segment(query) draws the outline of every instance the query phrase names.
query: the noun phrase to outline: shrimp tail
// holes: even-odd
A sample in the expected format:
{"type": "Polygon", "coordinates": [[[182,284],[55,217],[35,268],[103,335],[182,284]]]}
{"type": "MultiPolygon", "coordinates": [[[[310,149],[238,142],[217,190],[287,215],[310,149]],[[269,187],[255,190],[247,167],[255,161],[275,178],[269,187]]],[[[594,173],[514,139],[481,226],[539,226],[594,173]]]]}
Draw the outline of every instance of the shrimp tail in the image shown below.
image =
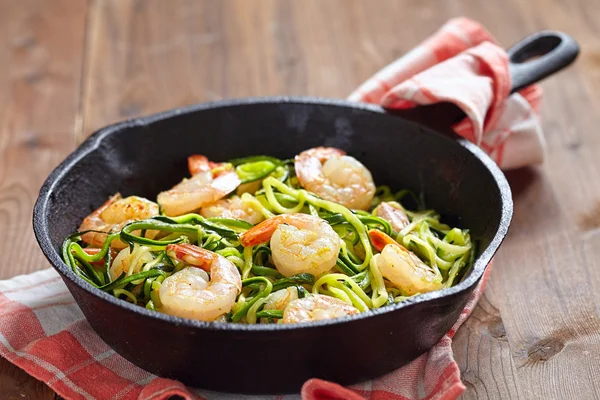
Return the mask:
{"type": "Polygon", "coordinates": [[[241,180],[235,171],[231,170],[217,175],[216,179],[211,183],[212,188],[219,193],[220,198],[225,196],[230,193],[234,190],[241,184],[241,180]]]}
{"type": "Polygon", "coordinates": [[[300,227],[305,221],[306,214],[282,214],[268,219],[260,223],[242,234],[239,239],[241,244],[245,247],[257,245],[268,242],[279,225],[284,224],[300,227]]]}
{"type": "Polygon", "coordinates": [[[215,253],[194,245],[183,243],[185,244],[169,244],[166,248],[166,252],[169,257],[177,259],[178,261],[182,261],[192,266],[198,267],[209,273],[212,264],[215,259],[215,253]]]}
{"type": "Polygon", "coordinates": [[[277,217],[270,218],[260,223],[242,234],[239,238],[240,244],[245,247],[253,246],[264,243],[268,242],[273,234],[277,227],[282,223],[280,218],[278,218],[282,216],[275,216],[277,217]]]}
{"type": "Polygon", "coordinates": [[[210,163],[206,156],[197,154],[198,155],[192,155],[188,157],[188,167],[189,171],[192,176],[202,172],[206,172],[211,170],[210,163]]]}
{"type": "Polygon", "coordinates": [[[105,237],[100,236],[109,234],[98,227],[98,225],[103,223],[101,217],[103,212],[116,202],[122,199],[121,193],[116,193],[107,200],[104,204],[94,211],[83,220],[78,230],[81,232],[87,232],[82,235],[83,241],[91,245],[101,247],[105,239],[105,237]]]}
{"type": "Polygon", "coordinates": [[[222,165],[222,163],[218,163],[210,161],[206,156],[198,154],[188,156],[188,169],[191,175],[195,175],[199,173],[206,172],[210,171],[222,165]]]}
{"type": "Polygon", "coordinates": [[[385,233],[379,230],[375,229],[370,229],[368,233],[370,240],[374,248],[380,252],[389,244],[394,244],[392,245],[400,246],[395,240],[385,233]]]}
{"type": "Polygon", "coordinates": [[[406,214],[399,204],[395,202],[382,202],[374,209],[374,214],[382,218],[390,223],[393,229],[399,232],[400,231],[409,224],[409,220],[406,214]]]}

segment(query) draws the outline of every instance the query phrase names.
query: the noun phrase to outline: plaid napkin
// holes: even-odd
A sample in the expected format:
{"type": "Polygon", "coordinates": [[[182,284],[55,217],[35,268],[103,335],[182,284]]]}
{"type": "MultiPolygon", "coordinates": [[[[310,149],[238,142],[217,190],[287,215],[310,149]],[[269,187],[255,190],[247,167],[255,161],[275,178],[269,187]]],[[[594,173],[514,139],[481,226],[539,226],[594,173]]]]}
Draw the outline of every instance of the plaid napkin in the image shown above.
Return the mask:
{"type": "MultiPolygon", "coordinates": [[[[47,384],[66,399],[166,399],[176,394],[186,399],[251,399],[264,398],[284,400],[299,399],[455,399],[466,389],[460,379],[460,371],[452,356],[451,341],[455,332],[468,316],[480,297],[490,271],[489,267],[455,325],[434,348],[411,363],[385,376],[347,388],[317,379],[306,382],[300,394],[262,397],[236,395],[191,389],[176,381],[160,378],[133,365],[110,349],[91,329],[60,278],[54,270],[46,270],[0,282],[0,355],[47,384]]],[[[349,96],[350,100],[374,103],[390,108],[404,108],[444,101],[456,103],[468,117],[453,127],[457,133],[482,147],[504,170],[541,162],[544,154],[544,143],[537,115],[541,93],[535,85],[509,96],[510,80],[506,53],[480,24],[464,18],[451,20],[429,39],[373,76],[349,96]]]]}
{"type": "Polygon", "coordinates": [[[449,21],[436,33],[405,55],[379,71],[350,95],[349,100],[373,103],[392,109],[400,109],[442,102],[452,102],[463,110],[468,117],[453,127],[456,133],[478,145],[504,170],[542,163],[544,156],[545,144],[539,120],[539,110],[541,98],[541,88],[537,85],[531,85],[509,96],[511,83],[506,52],[496,44],[495,39],[477,22],[464,18],[457,18],[449,21]]]}
{"type": "Polygon", "coordinates": [[[455,399],[466,389],[460,380],[460,371],[452,356],[451,338],[476,304],[485,286],[490,267],[469,299],[465,309],[452,329],[434,348],[411,363],[383,377],[347,388],[317,379],[308,380],[303,387],[301,394],[280,396],[249,396],[213,392],[188,388],[179,382],[155,376],[134,365],[119,355],[101,340],[90,326],[55,269],[48,269],[0,282],[0,355],[48,385],[66,399],[84,399],[163,400],[178,395],[187,400],[211,399],[218,400],[256,400],[260,399],[279,400],[308,399],[313,400],[403,399],[455,399]]]}

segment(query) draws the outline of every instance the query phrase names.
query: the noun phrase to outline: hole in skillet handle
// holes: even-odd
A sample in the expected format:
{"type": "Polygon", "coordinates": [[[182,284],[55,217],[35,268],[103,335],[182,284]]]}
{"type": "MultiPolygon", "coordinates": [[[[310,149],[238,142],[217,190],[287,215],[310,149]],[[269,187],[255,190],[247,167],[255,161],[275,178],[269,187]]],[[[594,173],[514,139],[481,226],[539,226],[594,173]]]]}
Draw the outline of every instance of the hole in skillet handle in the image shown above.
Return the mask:
{"type": "Polygon", "coordinates": [[[539,81],[571,64],[577,57],[579,53],[579,47],[576,41],[571,37],[564,33],[556,31],[540,31],[524,39],[516,44],[507,51],[509,58],[509,69],[512,83],[511,88],[511,94],[523,88],[539,81]]]}

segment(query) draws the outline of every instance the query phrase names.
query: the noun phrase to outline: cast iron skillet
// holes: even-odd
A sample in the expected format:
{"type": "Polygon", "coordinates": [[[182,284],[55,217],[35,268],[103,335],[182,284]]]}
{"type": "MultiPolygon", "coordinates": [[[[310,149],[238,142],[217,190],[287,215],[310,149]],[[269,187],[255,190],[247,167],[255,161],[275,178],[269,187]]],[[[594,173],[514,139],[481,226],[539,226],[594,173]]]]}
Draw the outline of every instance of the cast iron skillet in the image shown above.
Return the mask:
{"type": "MultiPolygon", "coordinates": [[[[91,325],[103,340],[127,359],[148,371],[198,387],[229,392],[269,393],[297,391],[306,378],[318,377],[349,385],[387,373],[412,360],[428,350],[451,328],[507,232],[512,214],[511,192],[503,175],[494,163],[476,146],[462,139],[456,139],[388,113],[378,107],[341,101],[304,98],[268,98],[228,101],[193,106],[116,124],[97,131],[53,171],[43,186],[34,209],[33,223],[36,237],[45,255],[61,276],[91,325]],[[125,196],[133,194],[154,198],[158,192],[175,184],[187,174],[186,157],[193,153],[202,153],[217,161],[245,155],[266,154],[288,159],[304,149],[322,145],[339,147],[361,160],[372,172],[376,182],[388,184],[396,189],[408,188],[422,195],[428,206],[440,211],[450,222],[468,228],[479,242],[478,255],[472,268],[456,286],[416,297],[399,304],[339,319],[296,325],[260,325],[216,324],[173,317],[129,304],[90,286],[74,274],[61,260],[59,248],[65,237],[77,229],[82,219],[118,190],[125,196]]],[[[565,66],[577,54],[577,45],[563,34],[546,33],[514,50],[512,59],[538,52],[542,44],[555,50],[531,64],[512,65],[513,85],[518,89],[565,66]]]]}

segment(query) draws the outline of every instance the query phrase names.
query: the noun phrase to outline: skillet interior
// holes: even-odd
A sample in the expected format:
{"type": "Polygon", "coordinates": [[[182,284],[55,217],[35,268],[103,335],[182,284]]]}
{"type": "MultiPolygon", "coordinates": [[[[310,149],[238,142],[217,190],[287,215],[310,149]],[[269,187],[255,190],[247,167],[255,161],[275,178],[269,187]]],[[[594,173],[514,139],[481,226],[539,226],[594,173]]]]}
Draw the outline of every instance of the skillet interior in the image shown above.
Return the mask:
{"type": "Polygon", "coordinates": [[[500,171],[479,149],[465,141],[457,141],[399,118],[387,115],[380,108],[335,101],[278,98],[244,100],[196,106],[111,126],[96,133],[52,173],[43,187],[34,211],[34,229],[43,251],[62,276],[91,325],[105,341],[128,359],[149,371],[201,387],[230,391],[253,392],[283,392],[297,390],[305,379],[316,376],[348,384],[388,372],[428,350],[449,330],[507,231],[512,212],[509,188],[500,171]],[[170,317],[127,304],[90,287],[72,273],[60,260],[58,250],[63,239],[77,228],[81,220],[117,190],[124,195],[136,194],[155,199],[157,193],[171,186],[187,175],[186,157],[192,153],[201,153],[216,161],[247,155],[266,154],[288,159],[302,150],[321,145],[340,147],[363,162],[372,171],[376,183],[389,185],[394,189],[409,188],[422,195],[428,206],[434,208],[462,227],[468,227],[479,242],[479,256],[473,268],[458,286],[443,291],[427,294],[403,304],[366,314],[301,326],[253,326],[210,324],[170,317]]]}

